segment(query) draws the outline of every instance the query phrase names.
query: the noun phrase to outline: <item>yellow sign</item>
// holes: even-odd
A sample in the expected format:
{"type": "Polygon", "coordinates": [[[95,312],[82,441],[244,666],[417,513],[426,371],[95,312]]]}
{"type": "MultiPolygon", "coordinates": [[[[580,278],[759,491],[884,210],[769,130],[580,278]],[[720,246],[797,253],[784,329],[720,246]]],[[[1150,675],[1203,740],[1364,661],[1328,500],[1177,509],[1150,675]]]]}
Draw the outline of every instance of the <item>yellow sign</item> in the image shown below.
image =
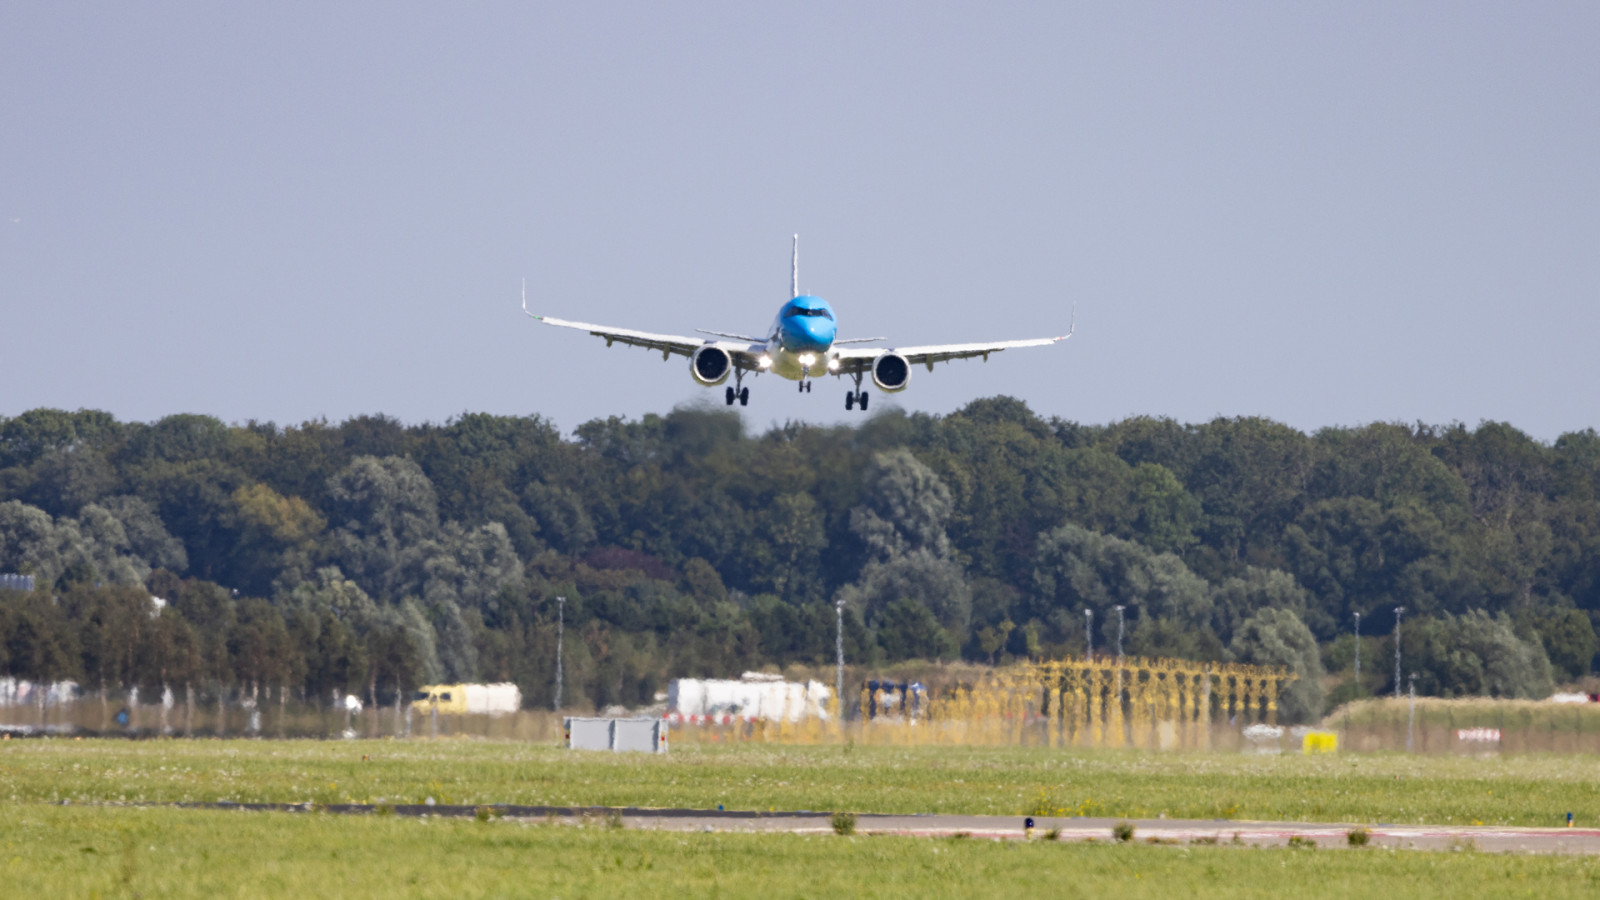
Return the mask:
{"type": "Polygon", "coordinates": [[[1332,732],[1313,731],[1305,734],[1302,745],[1303,754],[1310,755],[1324,753],[1332,753],[1337,751],[1338,738],[1336,733],[1332,732]]]}

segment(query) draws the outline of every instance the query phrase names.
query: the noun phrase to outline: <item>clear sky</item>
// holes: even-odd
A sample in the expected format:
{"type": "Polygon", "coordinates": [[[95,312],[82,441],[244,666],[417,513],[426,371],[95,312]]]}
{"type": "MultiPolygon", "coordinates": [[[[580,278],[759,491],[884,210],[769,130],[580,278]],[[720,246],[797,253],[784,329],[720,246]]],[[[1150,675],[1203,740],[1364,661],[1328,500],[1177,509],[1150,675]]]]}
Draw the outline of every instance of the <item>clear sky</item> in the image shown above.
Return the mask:
{"type": "MultiPolygon", "coordinates": [[[[1143,413],[1199,422],[1217,415],[1265,415],[1305,429],[1379,421],[1507,420],[1542,439],[1600,424],[1600,11],[1597,3],[475,3],[0,3],[0,415],[40,406],[100,408],[139,421],[183,411],[283,423],[382,412],[409,422],[442,421],[464,411],[546,415],[566,430],[594,416],[637,416],[720,395],[692,383],[687,364],[535,323],[519,313],[519,278],[539,312],[650,331],[763,330],[788,294],[790,234],[801,233],[801,287],[834,303],[843,336],[887,336],[902,344],[1059,335],[1077,303],[1077,335],[1065,345],[915,371],[901,407],[942,413],[996,392],[1022,396],[1038,413],[1097,423],[1143,413]]],[[[752,381],[748,423],[858,421],[842,408],[847,382],[821,379],[811,395],[769,376],[752,381]]]]}

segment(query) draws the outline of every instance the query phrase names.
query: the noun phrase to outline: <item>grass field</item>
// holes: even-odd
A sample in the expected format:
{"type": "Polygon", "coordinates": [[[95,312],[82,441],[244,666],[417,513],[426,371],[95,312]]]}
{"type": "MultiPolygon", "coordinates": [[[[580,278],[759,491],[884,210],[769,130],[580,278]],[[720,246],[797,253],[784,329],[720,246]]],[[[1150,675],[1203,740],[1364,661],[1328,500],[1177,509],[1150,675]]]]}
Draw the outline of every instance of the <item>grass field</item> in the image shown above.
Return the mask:
{"type": "Polygon", "coordinates": [[[157,897],[242,896],[437,897],[730,896],[1106,896],[1171,890],[1198,897],[1362,897],[1593,896],[1600,887],[1600,859],[1371,850],[1349,851],[985,841],[981,840],[657,832],[515,821],[189,810],[77,803],[186,801],[409,802],[664,806],[1013,814],[1029,813],[1264,819],[1555,825],[1572,809],[1582,825],[1600,821],[1600,786],[1592,759],[1581,757],[1260,756],[989,748],[786,747],[753,745],[676,747],[667,757],[573,754],[547,745],[481,741],[142,741],[13,740],[0,742],[0,883],[6,896],[157,897]]]}
{"type": "Polygon", "coordinates": [[[1195,897],[1368,897],[1397,893],[1409,897],[1590,897],[1600,890],[1600,861],[1587,858],[1363,851],[1294,850],[1002,842],[980,840],[649,832],[560,825],[390,817],[28,805],[6,808],[0,826],[0,881],[9,897],[208,897],[221,896],[455,897],[718,896],[804,897],[1141,896],[1158,889],[1195,897]]]}
{"type": "Polygon", "coordinates": [[[1032,814],[1319,821],[1556,826],[1572,811],[1579,825],[1600,825],[1600,772],[1591,756],[1512,756],[1486,759],[1407,755],[1253,756],[1237,754],[1143,754],[1127,751],[1068,751],[1030,748],[678,746],[667,756],[576,754],[546,745],[479,741],[140,741],[13,740],[0,742],[0,804],[196,801],[357,802],[489,804],[493,803],[850,811],[896,813],[1032,814]]]}

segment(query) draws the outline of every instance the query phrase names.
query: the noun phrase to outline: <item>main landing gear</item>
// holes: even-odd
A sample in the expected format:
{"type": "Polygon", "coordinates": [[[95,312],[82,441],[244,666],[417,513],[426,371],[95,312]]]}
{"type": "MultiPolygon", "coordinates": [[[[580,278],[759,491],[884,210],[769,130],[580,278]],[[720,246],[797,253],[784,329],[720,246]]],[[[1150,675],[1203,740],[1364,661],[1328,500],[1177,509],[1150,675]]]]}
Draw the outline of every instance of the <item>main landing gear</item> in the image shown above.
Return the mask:
{"type": "Polygon", "coordinates": [[[851,411],[857,404],[862,411],[866,411],[868,407],[868,393],[861,387],[865,373],[855,371],[852,375],[855,383],[855,389],[847,394],[846,409],[851,411]]]}
{"type": "Polygon", "coordinates": [[[742,379],[743,371],[736,368],[734,373],[736,385],[727,387],[725,393],[725,405],[732,406],[736,399],[741,406],[748,406],[749,392],[748,388],[742,387],[742,379]]]}

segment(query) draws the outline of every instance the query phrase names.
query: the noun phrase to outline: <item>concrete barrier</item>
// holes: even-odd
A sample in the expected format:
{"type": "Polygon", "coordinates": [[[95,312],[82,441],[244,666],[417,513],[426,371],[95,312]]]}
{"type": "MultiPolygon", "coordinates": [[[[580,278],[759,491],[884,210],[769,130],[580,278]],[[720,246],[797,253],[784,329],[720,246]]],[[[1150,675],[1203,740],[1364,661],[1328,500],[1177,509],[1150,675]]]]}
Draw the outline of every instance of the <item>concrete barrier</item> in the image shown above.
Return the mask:
{"type": "Polygon", "coordinates": [[[668,745],[666,721],[654,718],[631,718],[627,719],[584,717],[568,717],[565,721],[566,748],[574,750],[609,750],[615,752],[632,752],[665,753],[668,745]]]}

